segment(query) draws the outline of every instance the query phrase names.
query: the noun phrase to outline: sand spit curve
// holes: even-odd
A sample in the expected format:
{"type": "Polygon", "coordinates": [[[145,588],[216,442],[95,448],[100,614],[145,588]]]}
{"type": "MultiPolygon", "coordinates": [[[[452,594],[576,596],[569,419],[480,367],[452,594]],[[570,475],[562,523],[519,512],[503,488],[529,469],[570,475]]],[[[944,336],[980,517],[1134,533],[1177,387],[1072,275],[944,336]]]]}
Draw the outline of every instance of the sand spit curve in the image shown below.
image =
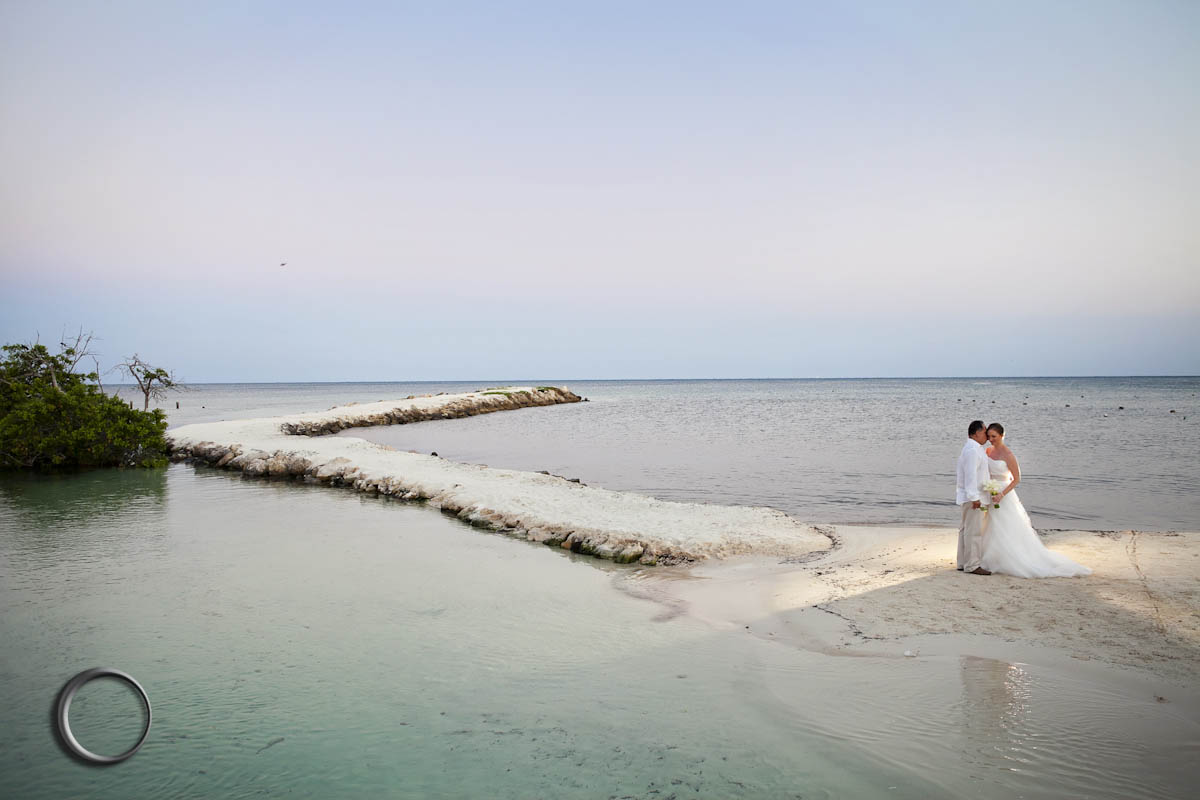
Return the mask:
{"type": "Polygon", "coordinates": [[[457,463],[435,456],[404,452],[356,438],[321,435],[349,428],[461,417],[528,407],[580,402],[578,395],[559,387],[508,387],[478,392],[411,397],[402,400],[335,407],[326,411],[275,417],[185,425],[167,432],[172,460],[206,464],[241,472],[248,477],[287,478],[344,487],[427,504],[479,527],[623,563],[675,563],[750,554],[794,557],[828,549],[831,541],[820,530],[773,509],[672,502],[628,492],[611,491],[544,474],[457,463]]]}
{"type": "Polygon", "coordinates": [[[847,656],[970,655],[1007,660],[1043,661],[1061,656],[1142,669],[1189,690],[1193,707],[1200,709],[1200,695],[1196,691],[1200,660],[1200,532],[1078,531],[1043,532],[1044,544],[1095,570],[1089,577],[1026,579],[1002,575],[972,576],[955,570],[957,530],[952,528],[837,525],[830,530],[842,546],[798,563],[764,558],[731,559],[694,565],[685,571],[667,569],[630,577],[623,588],[663,604],[670,612],[685,611],[720,628],[740,631],[809,650],[847,656]]]}

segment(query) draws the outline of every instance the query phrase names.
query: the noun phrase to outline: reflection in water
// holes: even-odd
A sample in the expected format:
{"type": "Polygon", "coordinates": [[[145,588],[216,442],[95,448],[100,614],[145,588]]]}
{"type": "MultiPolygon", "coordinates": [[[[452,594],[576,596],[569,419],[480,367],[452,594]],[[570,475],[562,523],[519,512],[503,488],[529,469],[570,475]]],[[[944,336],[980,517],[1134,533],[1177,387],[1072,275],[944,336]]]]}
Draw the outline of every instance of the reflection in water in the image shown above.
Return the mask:
{"type": "Polygon", "coordinates": [[[108,469],[49,475],[7,473],[0,476],[0,546],[11,554],[11,561],[0,564],[0,575],[12,580],[36,580],[37,570],[59,564],[76,564],[82,567],[96,559],[128,557],[136,553],[154,550],[154,531],[161,530],[166,511],[168,469],[108,469]]]}
{"type": "Polygon", "coordinates": [[[1142,689],[1131,693],[1129,685],[1098,683],[1069,669],[1051,672],[1045,668],[965,655],[958,661],[963,688],[960,708],[961,738],[954,739],[974,795],[976,786],[988,785],[991,796],[1155,798],[1183,797],[1182,787],[1194,785],[1200,773],[1189,754],[1195,751],[1200,727],[1181,707],[1165,708],[1142,689]]]}
{"type": "Polygon", "coordinates": [[[1029,762],[1028,723],[1032,685],[1032,677],[1021,665],[972,656],[963,656],[960,662],[963,685],[963,701],[964,761],[984,767],[1018,771],[1029,762]]]}
{"type": "Polygon", "coordinates": [[[117,514],[144,511],[162,504],[165,500],[167,473],[165,468],[143,469],[120,469],[113,468],[61,474],[0,473],[0,509],[12,514],[19,524],[36,528],[45,528],[80,525],[117,514]]]}

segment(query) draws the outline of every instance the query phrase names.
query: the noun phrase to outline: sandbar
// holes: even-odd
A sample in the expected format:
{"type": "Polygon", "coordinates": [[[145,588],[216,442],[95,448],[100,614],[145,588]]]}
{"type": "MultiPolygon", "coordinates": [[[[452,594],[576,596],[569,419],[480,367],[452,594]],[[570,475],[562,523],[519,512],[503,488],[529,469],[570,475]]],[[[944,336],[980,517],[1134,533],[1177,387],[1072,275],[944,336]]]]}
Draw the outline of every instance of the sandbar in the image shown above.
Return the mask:
{"type": "Polygon", "coordinates": [[[965,653],[994,658],[1067,657],[1133,669],[1194,692],[1200,672],[1200,534],[1185,532],[1136,532],[1054,531],[1043,535],[1044,544],[1095,570],[1087,577],[1043,579],[967,575],[955,569],[957,529],[872,526],[831,526],[839,546],[823,554],[801,559],[738,558],[692,565],[688,570],[658,570],[653,583],[640,587],[679,612],[690,613],[715,625],[834,655],[884,655],[916,657],[938,653],[965,653]]]}

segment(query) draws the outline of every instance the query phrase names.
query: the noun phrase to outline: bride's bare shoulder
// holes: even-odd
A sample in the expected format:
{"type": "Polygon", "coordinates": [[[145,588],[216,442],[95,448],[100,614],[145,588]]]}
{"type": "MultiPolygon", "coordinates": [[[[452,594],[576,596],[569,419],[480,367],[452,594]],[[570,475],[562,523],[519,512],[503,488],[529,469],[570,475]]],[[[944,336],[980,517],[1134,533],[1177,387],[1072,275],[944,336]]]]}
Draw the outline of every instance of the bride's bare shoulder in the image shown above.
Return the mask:
{"type": "Polygon", "coordinates": [[[1006,445],[1001,447],[989,446],[986,450],[988,457],[994,460],[1009,462],[1015,461],[1016,457],[1012,450],[1006,445]]]}

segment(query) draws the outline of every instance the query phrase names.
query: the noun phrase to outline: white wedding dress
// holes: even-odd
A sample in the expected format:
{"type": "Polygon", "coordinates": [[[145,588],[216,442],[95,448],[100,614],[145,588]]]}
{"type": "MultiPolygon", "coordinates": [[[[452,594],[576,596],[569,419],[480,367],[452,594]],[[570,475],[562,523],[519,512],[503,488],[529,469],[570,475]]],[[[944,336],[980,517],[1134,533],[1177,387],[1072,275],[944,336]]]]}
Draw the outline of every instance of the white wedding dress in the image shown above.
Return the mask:
{"type": "MultiPolygon", "coordinates": [[[[1014,489],[1000,501],[1000,508],[996,509],[989,502],[988,521],[983,543],[981,566],[991,572],[1026,578],[1069,577],[1091,575],[1091,569],[1044,547],[1014,489]]],[[[1006,486],[1013,478],[1005,461],[988,458],[990,477],[1006,486]]],[[[984,493],[984,503],[991,499],[984,493]]]]}

